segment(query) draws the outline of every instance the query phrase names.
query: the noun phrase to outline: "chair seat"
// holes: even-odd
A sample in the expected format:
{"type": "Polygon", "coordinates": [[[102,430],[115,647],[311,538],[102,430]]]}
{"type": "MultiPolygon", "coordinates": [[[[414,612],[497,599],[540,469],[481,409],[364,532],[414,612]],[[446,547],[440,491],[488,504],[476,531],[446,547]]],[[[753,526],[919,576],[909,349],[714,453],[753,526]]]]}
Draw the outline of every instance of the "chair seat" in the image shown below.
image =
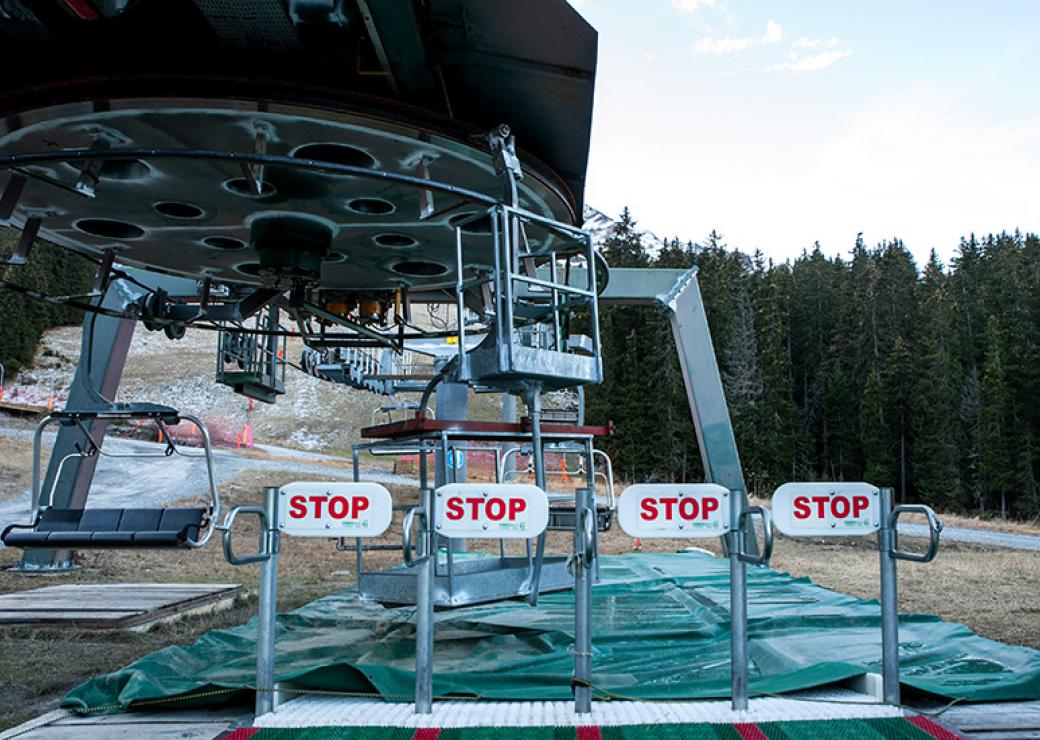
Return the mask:
{"type": "Polygon", "coordinates": [[[123,548],[188,548],[190,540],[196,540],[207,522],[208,508],[201,507],[169,509],[44,509],[34,525],[11,525],[4,530],[0,538],[6,546],[28,548],[116,549],[123,548]]]}
{"type": "MultiPolygon", "coordinates": [[[[576,506],[554,506],[549,509],[549,520],[547,529],[551,531],[573,531],[576,525],[576,506]]],[[[596,505],[596,525],[598,531],[605,532],[611,529],[613,522],[613,511],[601,504],[596,505]]]]}

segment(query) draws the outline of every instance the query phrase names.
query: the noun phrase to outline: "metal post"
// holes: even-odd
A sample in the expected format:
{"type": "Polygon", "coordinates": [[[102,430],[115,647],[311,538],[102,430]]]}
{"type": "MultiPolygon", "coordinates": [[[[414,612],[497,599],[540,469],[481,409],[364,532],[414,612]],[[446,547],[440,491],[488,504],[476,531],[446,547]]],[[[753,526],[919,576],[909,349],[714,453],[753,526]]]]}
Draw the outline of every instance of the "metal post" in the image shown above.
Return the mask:
{"type": "Polygon", "coordinates": [[[895,559],[892,555],[894,548],[894,530],[892,526],[892,510],[893,490],[889,488],[880,488],[881,513],[878,540],[880,563],[881,591],[880,597],[882,642],[883,697],[886,704],[898,705],[900,701],[899,668],[899,630],[897,577],[895,559]]]}
{"type": "Polygon", "coordinates": [[[436,558],[435,540],[433,531],[434,513],[432,508],[434,496],[428,486],[428,472],[426,451],[424,446],[420,456],[421,507],[426,511],[426,527],[419,538],[424,544],[423,554],[426,558],[419,566],[417,581],[416,642],[416,669],[415,714],[432,714],[433,653],[434,645],[433,598],[436,558]]]}
{"type": "MultiPolygon", "coordinates": [[[[587,560],[588,553],[594,553],[594,548],[584,525],[590,515],[595,523],[594,497],[591,486],[586,486],[577,492],[574,540],[575,586],[575,712],[581,714],[591,713],[591,671],[592,641],[591,637],[592,563],[587,560]]],[[[586,454],[591,468],[593,453],[591,439],[586,442],[586,454]]]]}
{"type": "Polygon", "coordinates": [[[730,530],[728,534],[730,567],[731,654],[732,708],[736,711],[746,710],[748,706],[748,671],[746,565],[741,556],[744,552],[744,533],[740,526],[740,515],[743,507],[744,495],[739,491],[732,491],[730,497],[730,530]]]}
{"type": "Polygon", "coordinates": [[[260,563],[259,603],[257,637],[256,690],[255,715],[259,716],[274,711],[275,667],[275,635],[276,627],[278,555],[280,544],[280,536],[277,528],[278,488],[274,487],[264,488],[265,508],[268,519],[268,537],[270,557],[260,563]]]}
{"type": "MultiPolygon", "coordinates": [[[[540,386],[534,385],[527,395],[527,402],[532,432],[532,455],[535,472],[536,486],[547,492],[544,458],[544,452],[542,444],[541,425],[540,386]]],[[[541,570],[543,564],[546,539],[546,533],[542,532],[538,537],[528,601],[533,606],[537,604],[540,584],[541,570]]]]}

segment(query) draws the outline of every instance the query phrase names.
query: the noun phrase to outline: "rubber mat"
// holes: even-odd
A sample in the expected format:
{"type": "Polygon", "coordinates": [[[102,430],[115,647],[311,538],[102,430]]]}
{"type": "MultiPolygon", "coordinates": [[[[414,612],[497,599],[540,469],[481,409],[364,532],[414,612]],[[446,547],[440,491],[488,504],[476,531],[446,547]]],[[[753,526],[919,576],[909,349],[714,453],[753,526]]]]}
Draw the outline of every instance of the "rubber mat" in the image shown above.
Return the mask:
{"type": "MultiPolygon", "coordinates": [[[[693,699],[727,697],[730,689],[728,562],[702,553],[635,553],[602,559],[602,580],[593,590],[593,679],[600,697],[648,699],[693,699]]],[[[573,593],[544,594],[536,608],[515,600],[437,612],[434,695],[514,700],[564,700],[571,697],[573,614],[573,593]]],[[[856,599],[767,568],[749,568],[750,687],[752,695],[776,694],[824,685],[881,668],[878,602],[856,599]]],[[[377,695],[389,701],[411,701],[414,689],[414,608],[387,608],[364,602],[350,589],[278,616],[276,676],[297,688],[377,695]]],[[[167,704],[149,704],[149,709],[186,706],[169,699],[185,697],[195,706],[226,701],[255,683],[255,620],[239,628],[208,632],[192,646],[165,648],[122,669],[87,682],[66,695],[63,706],[80,711],[117,711],[136,702],[166,700],[167,704]]],[[[901,682],[945,698],[970,701],[1040,699],[1040,652],[980,638],[962,626],[922,614],[901,615],[901,682]]]]}

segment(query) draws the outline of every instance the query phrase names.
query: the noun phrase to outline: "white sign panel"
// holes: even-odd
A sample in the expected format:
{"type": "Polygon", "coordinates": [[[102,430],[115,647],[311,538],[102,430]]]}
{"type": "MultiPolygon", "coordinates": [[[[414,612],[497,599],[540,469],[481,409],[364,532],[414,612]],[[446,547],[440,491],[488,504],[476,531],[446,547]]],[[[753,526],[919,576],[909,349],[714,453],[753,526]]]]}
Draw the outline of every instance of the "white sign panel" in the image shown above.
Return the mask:
{"type": "Polygon", "coordinates": [[[879,529],[880,517],[880,502],[879,489],[867,483],[788,483],[775,490],[772,501],[773,520],[776,527],[787,536],[842,536],[871,534],[879,529]]]}
{"type": "Polygon", "coordinates": [[[278,529],[285,534],[307,537],[372,537],[381,535],[389,527],[392,516],[392,501],[390,493],[380,484],[363,482],[294,482],[279,489],[278,529]]]}
{"type": "Polygon", "coordinates": [[[717,537],[727,533],[730,514],[729,490],[717,484],[640,484],[628,487],[620,497],[618,504],[618,520],[623,530],[632,537],[645,538],[680,538],[717,537]]]}
{"type": "Polygon", "coordinates": [[[541,534],[547,526],[549,503],[545,492],[536,486],[527,484],[500,484],[468,483],[444,485],[436,490],[435,531],[443,536],[457,538],[530,538],[541,534]]]}

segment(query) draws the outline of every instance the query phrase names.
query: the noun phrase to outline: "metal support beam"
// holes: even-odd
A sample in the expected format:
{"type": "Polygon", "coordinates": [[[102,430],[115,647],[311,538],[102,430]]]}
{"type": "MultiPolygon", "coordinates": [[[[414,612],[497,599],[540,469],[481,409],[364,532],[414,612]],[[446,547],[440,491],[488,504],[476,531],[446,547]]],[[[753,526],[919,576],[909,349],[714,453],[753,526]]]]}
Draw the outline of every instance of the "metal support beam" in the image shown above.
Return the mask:
{"type": "Polygon", "coordinates": [[[586,714],[591,712],[592,691],[591,687],[592,679],[591,665],[592,661],[592,584],[595,562],[598,557],[595,541],[596,524],[594,488],[594,456],[592,438],[586,440],[584,453],[588,472],[588,484],[576,492],[574,544],[575,608],[575,681],[574,685],[575,713],[586,714]]]}
{"type": "Polygon", "coordinates": [[[886,704],[898,705],[900,700],[899,665],[899,644],[898,589],[895,557],[891,554],[895,551],[895,531],[892,519],[893,488],[880,488],[881,517],[878,532],[878,545],[880,558],[882,657],[883,699],[886,704]]]}
{"type": "Polygon", "coordinates": [[[748,648],[746,564],[741,556],[746,550],[745,532],[741,528],[740,520],[744,505],[737,491],[732,491],[730,498],[730,530],[727,535],[730,564],[730,628],[731,650],[731,705],[733,710],[742,711],[748,709],[748,648]]]}
{"type": "MultiPolygon", "coordinates": [[[[547,492],[543,443],[541,431],[541,388],[537,383],[527,390],[526,400],[531,426],[532,459],[537,486],[547,492]]],[[[536,606],[539,596],[540,582],[546,542],[546,532],[543,531],[538,537],[532,570],[528,600],[532,606],[536,606]]]]}
{"type": "MultiPolygon", "coordinates": [[[[435,418],[439,420],[468,420],[468,386],[464,383],[452,383],[444,381],[437,386],[435,398],[435,418]]],[[[452,470],[445,470],[441,463],[440,456],[436,456],[435,484],[437,488],[449,482],[464,482],[466,478],[466,469],[464,461],[460,464],[456,456],[455,464],[459,466],[452,470]]]]}
{"type": "Polygon", "coordinates": [[[270,554],[268,558],[260,563],[259,597],[257,631],[257,664],[255,710],[256,717],[272,712],[275,707],[275,663],[278,559],[280,544],[280,534],[277,527],[278,515],[279,489],[275,487],[264,488],[265,508],[267,515],[267,546],[270,554]]]}
{"type": "Polygon", "coordinates": [[[434,627],[434,595],[436,560],[434,525],[434,515],[435,497],[428,485],[428,470],[426,449],[422,448],[419,461],[420,473],[420,505],[426,513],[425,525],[419,539],[423,543],[422,556],[426,558],[419,566],[417,581],[415,700],[415,714],[432,714],[434,627]]]}
{"type": "MultiPolygon", "coordinates": [[[[435,397],[435,415],[437,419],[454,420],[468,420],[468,386],[464,383],[452,383],[444,381],[438,385],[435,397]]],[[[453,451],[450,465],[446,449],[444,455],[435,455],[435,486],[438,488],[448,483],[465,482],[467,477],[465,453],[460,450],[453,451]],[[454,468],[449,469],[453,463],[454,468]]],[[[464,552],[467,546],[465,539],[449,539],[437,537],[444,540],[449,552],[464,552]]],[[[437,366],[438,371],[442,368],[437,366]]]]}

